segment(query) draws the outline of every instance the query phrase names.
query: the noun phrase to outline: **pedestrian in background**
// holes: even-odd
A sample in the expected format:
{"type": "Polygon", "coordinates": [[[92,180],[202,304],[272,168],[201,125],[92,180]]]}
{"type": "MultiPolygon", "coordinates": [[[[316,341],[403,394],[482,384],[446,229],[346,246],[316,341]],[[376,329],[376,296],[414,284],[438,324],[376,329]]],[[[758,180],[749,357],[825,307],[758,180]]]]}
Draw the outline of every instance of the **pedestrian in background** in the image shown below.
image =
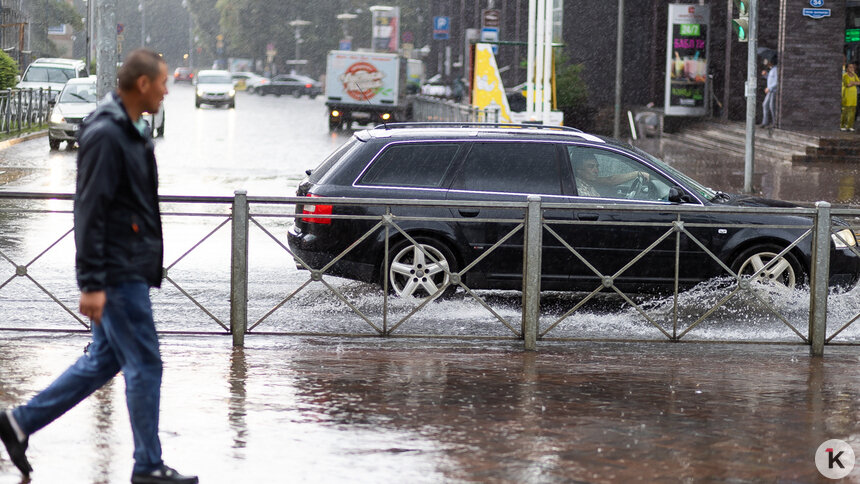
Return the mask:
{"type": "Polygon", "coordinates": [[[148,290],[161,285],[163,260],[163,241],[157,190],[157,170],[150,130],[142,116],[143,112],[156,112],[167,91],[167,65],[158,54],[148,49],[137,49],[129,54],[118,73],[118,91],[107,96],[83,124],[80,132],[74,214],[77,283],[80,289],[80,312],[91,320],[92,341],[83,355],[49,386],[24,405],[0,413],[0,436],[14,464],[27,477],[32,470],[26,455],[29,436],[52,422],[109,381],[121,370],[126,381],[126,399],[134,441],[134,463],[131,482],[141,484],[175,483],[194,484],[199,480],[194,476],[184,476],[163,464],[158,429],[162,364],[148,290]]]}
{"type": "Polygon", "coordinates": [[[763,112],[762,127],[772,128],[775,121],[775,98],[778,86],[778,68],[776,64],[776,58],[771,59],[765,59],[766,76],[767,82],[765,90],[766,94],[763,101],[763,112]]]}
{"type": "Polygon", "coordinates": [[[847,63],[846,70],[842,77],[842,101],[841,122],[840,127],[841,131],[855,131],[854,127],[857,103],[857,86],[860,85],[860,78],[856,73],[856,67],[854,63],[847,63]]]}

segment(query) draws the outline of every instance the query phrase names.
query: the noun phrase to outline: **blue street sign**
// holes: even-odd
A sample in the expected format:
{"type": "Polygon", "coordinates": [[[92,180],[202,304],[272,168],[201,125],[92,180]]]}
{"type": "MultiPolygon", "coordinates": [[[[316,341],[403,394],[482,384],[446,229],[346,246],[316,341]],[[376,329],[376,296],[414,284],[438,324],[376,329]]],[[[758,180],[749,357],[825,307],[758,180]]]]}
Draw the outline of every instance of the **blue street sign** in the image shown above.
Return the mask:
{"type": "Polygon", "coordinates": [[[339,45],[338,50],[342,50],[349,51],[351,50],[351,41],[349,40],[343,39],[339,41],[339,45]]]}
{"type": "Polygon", "coordinates": [[[824,4],[824,0],[810,0],[809,2],[811,7],[816,7],[814,8],[822,7],[824,4]]]}
{"type": "MultiPolygon", "coordinates": [[[[499,39],[499,28],[491,27],[484,27],[481,31],[480,41],[497,42],[499,39]]],[[[491,47],[494,55],[498,55],[498,45],[493,43],[491,47]]]]}
{"type": "Polygon", "coordinates": [[[450,18],[446,16],[437,16],[433,18],[433,40],[448,40],[450,35],[450,18]]]}
{"type": "Polygon", "coordinates": [[[810,17],[814,19],[820,19],[826,17],[831,17],[831,9],[819,8],[803,8],[803,16],[810,17]]]}

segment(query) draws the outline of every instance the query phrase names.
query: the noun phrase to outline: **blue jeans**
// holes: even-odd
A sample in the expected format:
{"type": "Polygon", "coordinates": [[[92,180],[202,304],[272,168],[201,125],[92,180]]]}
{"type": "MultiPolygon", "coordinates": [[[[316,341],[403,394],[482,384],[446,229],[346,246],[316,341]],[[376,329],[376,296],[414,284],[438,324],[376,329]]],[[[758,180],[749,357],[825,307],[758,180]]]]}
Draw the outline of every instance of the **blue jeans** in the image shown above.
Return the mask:
{"type": "Polygon", "coordinates": [[[768,126],[773,125],[775,121],[775,91],[769,91],[765,96],[763,103],[763,115],[762,126],[768,126]]]}
{"type": "Polygon", "coordinates": [[[86,354],[82,356],[49,386],[30,400],[27,404],[14,409],[13,414],[22,430],[29,435],[48,425],[106,383],[122,370],[126,383],[126,400],[131,422],[134,441],[134,472],[147,472],[162,466],[160,441],[158,435],[159,408],[162,365],[152,312],[148,284],[140,282],[132,282],[106,288],[107,300],[100,325],[92,324],[92,341],[86,354]]]}

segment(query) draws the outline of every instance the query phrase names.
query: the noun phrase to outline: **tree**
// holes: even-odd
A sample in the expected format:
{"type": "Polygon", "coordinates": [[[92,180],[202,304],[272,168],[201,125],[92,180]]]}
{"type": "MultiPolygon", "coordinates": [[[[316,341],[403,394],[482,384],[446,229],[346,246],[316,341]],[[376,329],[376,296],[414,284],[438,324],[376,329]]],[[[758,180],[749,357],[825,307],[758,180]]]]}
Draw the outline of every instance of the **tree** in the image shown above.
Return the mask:
{"type": "Polygon", "coordinates": [[[0,49],[0,89],[4,90],[12,88],[16,86],[16,76],[18,73],[18,63],[0,49]]]}
{"type": "Polygon", "coordinates": [[[81,16],[73,6],[61,0],[32,0],[28,5],[27,9],[29,16],[31,50],[36,53],[36,57],[46,56],[59,57],[59,50],[55,44],[48,39],[48,27],[66,24],[70,25],[73,31],[83,30],[83,21],[81,16]]]}

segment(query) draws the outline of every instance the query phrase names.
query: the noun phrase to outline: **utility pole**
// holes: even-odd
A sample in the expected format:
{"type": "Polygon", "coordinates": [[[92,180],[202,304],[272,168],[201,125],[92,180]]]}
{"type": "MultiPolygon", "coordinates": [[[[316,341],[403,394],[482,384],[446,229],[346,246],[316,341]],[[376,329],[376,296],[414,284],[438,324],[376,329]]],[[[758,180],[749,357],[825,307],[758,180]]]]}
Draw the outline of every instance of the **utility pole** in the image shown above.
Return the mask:
{"type": "Polygon", "coordinates": [[[98,2],[96,6],[97,30],[96,29],[98,42],[96,55],[97,61],[97,95],[99,99],[116,89],[117,69],[117,33],[116,10],[117,0],[89,0],[98,2]]]}
{"type": "Polygon", "coordinates": [[[747,102],[746,123],[745,154],[744,193],[752,193],[753,188],[755,137],[756,94],[757,80],[757,59],[756,55],[757,37],[757,23],[758,17],[757,6],[758,0],[750,0],[748,49],[747,78],[745,92],[747,102]]]}
{"type": "Polygon", "coordinates": [[[614,116],[613,137],[617,139],[620,138],[621,108],[622,88],[623,58],[624,34],[624,0],[618,0],[617,38],[616,59],[615,94],[614,116]]]}
{"type": "Polygon", "coordinates": [[[91,69],[91,55],[92,43],[91,45],[93,28],[92,29],[93,19],[92,12],[93,10],[92,5],[95,0],[85,0],[86,8],[86,29],[85,38],[86,53],[85,57],[86,67],[86,71],[88,74],[92,74],[91,69]]]}

